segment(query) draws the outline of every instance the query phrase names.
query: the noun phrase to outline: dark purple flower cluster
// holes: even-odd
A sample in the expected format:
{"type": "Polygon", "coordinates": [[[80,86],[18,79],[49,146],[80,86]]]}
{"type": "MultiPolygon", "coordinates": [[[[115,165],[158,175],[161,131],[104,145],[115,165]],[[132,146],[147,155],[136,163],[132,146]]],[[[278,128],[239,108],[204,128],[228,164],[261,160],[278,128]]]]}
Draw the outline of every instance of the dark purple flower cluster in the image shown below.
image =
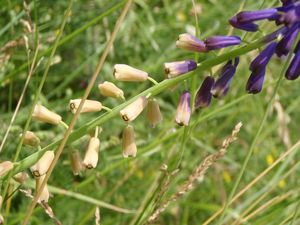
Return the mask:
{"type": "MultiPolygon", "coordinates": [[[[267,65],[273,55],[275,54],[279,57],[283,57],[288,55],[299,32],[300,24],[300,4],[298,0],[281,0],[282,4],[281,7],[265,9],[254,11],[246,11],[240,12],[229,20],[230,24],[234,27],[245,31],[254,32],[258,30],[258,25],[254,22],[265,20],[274,21],[277,26],[280,26],[278,30],[273,33],[266,41],[271,41],[280,33],[283,37],[277,42],[272,42],[266,46],[264,50],[254,59],[250,65],[251,74],[248,80],[246,87],[247,92],[255,94],[260,92],[262,89],[267,65]]],[[[293,58],[286,72],[285,77],[289,80],[293,80],[299,77],[300,73],[300,58],[299,43],[295,50],[293,58]]]]}

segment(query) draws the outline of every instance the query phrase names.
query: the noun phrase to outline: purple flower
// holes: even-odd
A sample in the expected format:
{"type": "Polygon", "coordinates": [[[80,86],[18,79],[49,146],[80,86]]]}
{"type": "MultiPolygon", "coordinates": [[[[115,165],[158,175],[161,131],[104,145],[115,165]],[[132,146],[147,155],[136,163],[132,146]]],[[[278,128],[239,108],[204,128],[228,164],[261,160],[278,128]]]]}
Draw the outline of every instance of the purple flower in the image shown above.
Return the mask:
{"type": "Polygon", "coordinates": [[[238,29],[245,30],[245,31],[254,32],[258,30],[258,25],[255,25],[257,24],[251,22],[243,23],[239,21],[238,22],[237,16],[233,16],[229,21],[230,24],[234,27],[238,29]]]}
{"type": "Polygon", "coordinates": [[[250,65],[250,70],[253,71],[257,70],[260,71],[264,68],[265,68],[275,51],[277,43],[276,42],[272,42],[262,51],[260,53],[252,62],[250,65]]]}
{"type": "Polygon", "coordinates": [[[204,80],[199,89],[197,92],[195,102],[195,108],[202,108],[206,107],[210,104],[212,96],[211,90],[214,85],[214,78],[210,76],[207,76],[204,80]]]}
{"type": "Polygon", "coordinates": [[[276,53],[280,58],[283,55],[287,55],[289,52],[295,39],[296,38],[299,31],[299,25],[297,24],[295,24],[289,31],[278,43],[276,47],[276,53]]]}
{"type": "Polygon", "coordinates": [[[183,60],[185,61],[180,61],[174,62],[164,63],[164,69],[165,73],[167,76],[167,78],[171,78],[176,77],[180,75],[191,71],[196,69],[197,68],[197,64],[195,61],[191,60],[183,60]]]}
{"type": "Polygon", "coordinates": [[[292,6],[294,5],[288,5],[287,8],[292,8],[287,11],[287,12],[280,17],[279,22],[279,23],[283,23],[289,27],[292,27],[295,23],[300,21],[300,5],[292,6]]]}
{"type": "Polygon", "coordinates": [[[239,62],[239,58],[235,58],[234,64],[232,64],[232,60],[228,61],[226,65],[221,69],[221,73],[219,77],[215,83],[211,91],[212,95],[217,98],[220,97],[224,96],[226,95],[233,77],[236,71],[236,67],[237,67],[239,62]]]}
{"type": "Polygon", "coordinates": [[[260,70],[256,70],[252,72],[247,82],[246,87],[246,91],[249,93],[255,94],[260,92],[262,89],[263,84],[266,70],[265,68],[264,68],[260,70]]]}
{"type": "Polygon", "coordinates": [[[278,13],[277,9],[273,8],[269,8],[271,9],[266,9],[254,11],[245,11],[241,12],[236,15],[237,19],[240,23],[247,23],[256,21],[266,19],[273,20],[277,18],[278,14],[278,13]]]}
{"type": "Polygon", "coordinates": [[[287,70],[285,76],[288,80],[294,80],[298,78],[300,74],[300,53],[299,42],[296,48],[297,50],[287,70]]]}
{"type": "Polygon", "coordinates": [[[240,37],[236,36],[212,36],[208,38],[204,41],[204,42],[208,50],[212,50],[219,49],[226,47],[235,45],[239,45],[241,42],[241,41],[240,37]]]}
{"type": "Polygon", "coordinates": [[[184,91],[181,96],[180,99],[177,109],[176,115],[176,119],[175,120],[178,125],[183,126],[187,126],[189,123],[190,118],[191,114],[190,99],[190,94],[188,91],[184,91]]]}
{"type": "Polygon", "coordinates": [[[190,34],[186,33],[182,34],[180,34],[177,41],[176,40],[176,45],[179,49],[180,48],[192,51],[201,52],[206,52],[207,50],[205,45],[204,42],[198,39],[194,36],[190,34]]]}
{"type": "Polygon", "coordinates": [[[283,6],[285,6],[296,2],[297,1],[299,0],[281,0],[283,6]]]}

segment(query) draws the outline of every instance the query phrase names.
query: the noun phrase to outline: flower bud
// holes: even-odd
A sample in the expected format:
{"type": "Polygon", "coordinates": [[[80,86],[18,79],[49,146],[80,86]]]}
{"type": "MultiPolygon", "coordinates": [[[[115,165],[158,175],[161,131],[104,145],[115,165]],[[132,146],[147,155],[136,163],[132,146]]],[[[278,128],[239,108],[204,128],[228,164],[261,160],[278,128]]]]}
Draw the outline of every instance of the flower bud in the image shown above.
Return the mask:
{"type": "Polygon", "coordinates": [[[13,163],[9,161],[3,161],[5,162],[1,162],[0,165],[0,177],[3,176],[13,168],[13,163]]]}
{"type": "Polygon", "coordinates": [[[147,107],[147,117],[152,127],[155,128],[158,123],[162,120],[162,116],[160,110],[158,102],[154,99],[150,99],[148,102],[147,107]]]}
{"type": "Polygon", "coordinates": [[[33,147],[35,146],[39,146],[40,144],[40,140],[34,133],[30,131],[26,131],[25,135],[24,136],[24,142],[22,142],[26,145],[33,146],[33,147]]]}
{"type": "Polygon", "coordinates": [[[147,105],[147,101],[146,97],[139,97],[139,98],[130,104],[120,111],[120,114],[124,121],[129,122],[129,121],[133,121],[143,110],[146,106],[147,105]]]}
{"type": "Polygon", "coordinates": [[[90,139],[89,144],[87,149],[86,152],[83,162],[83,164],[87,169],[91,169],[96,167],[98,162],[98,158],[100,147],[100,141],[97,137],[93,137],[91,138],[90,139]]]}
{"type": "Polygon", "coordinates": [[[164,63],[164,70],[167,77],[168,78],[173,78],[191,71],[196,69],[197,68],[197,64],[195,61],[191,60],[183,60],[185,61],[180,61],[174,62],[164,63]]]}
{"type": "Polygon", "coordinates": [[[135,81],[133,82],[146,81],[148,78],[148,73],[144,71],[134,68],[125,64],[116,64],[114,67],[114,75],[117,80],[122,81],[135,81]]]}
{"type": "Polygon", "coordinates": [[[32,173],[35,177],[39,177],[45,174],[48,170],[54,158],[54,151],[46,151],[43,156],[39,159],[37,163],[31,167],[31,171],[32,173]]]}
{"type": "MultiPolygon", "coordinates": [[[[47,203],[48,201],[50,196],[47,184],[46,184],[41,192],[41,193],[38,200],[39,203],[47,203]]],[[[43,175],[37,178],[36,179],[36,193],[39,190],[44,180],[46,175],[43,175]]]]}
{"type": "Polygon", "coordinates": [[[56,125],[60,123],[62,119],[61,116],[49,110],[45,107],[39,104],[37,104],[34,109],[32,116],[35,119],[44,122],[56,125]]]}
{"type": "Polygon", "coordinates": [[[98,89],[99,89],[101,95],[109,97],[118,98],[124,99],[124,95],[123,91],[119,88],[113,83],[105,81],[104,83],[98,85],[98,89]]]}
{"type": "Polygon", "coordinates": [[[211,90],[214,85],[214,78],[210,76],[207,76],[204,80],[202,84],[197,92],[195,100],[195,108],[203,108],[209,106],[209,105],[211,101],[212,95],[211,90]]]}
{"type": "Polygon", "coordinates": [[[184,91],[182,95],[181,96],[177,109],[176,115],[176,119],[175,119],[177,124],[181,126],[186,126],[190,123],[189,122],[191,114],[190,101],[190,94],[188,91],[184,91]]]}
{"type": "Polygon", "coordinates": [[[83,168],[82,161],[79,151],[75,150],[77,151],[72,151],[70,154],[70,156],[71,168],[74,175],[79,175],[83,168]]]}
{"type": "MultiPolygon", "coordinates": [[[[91,112],[96,112],[101,111],[102,107],[102,104],[100,102],[93,100],[85,100],[84,104],[83,105],[80,113],[91,112]]],[[[75,114],[80,104],[81,100],[82,99],[73,99],[75,100],[70,100],[69,105],[70,108],[73,114],[75,114]]]]}
{"type": "Polygon", "coordinates": [[[177,41],[176,40],[176,45],[179,49],[180,48],[192,51],[201,52],[206,52],[207,50],[205,45],[204,42],[198,39],[194,36],[190,34],[186,33],[182,34],[180,34],[177,41]]]}
{"type": "Polygon", "coordinates": [[[241,41],[240,37],[236,36],[211,36],[204,41],[207,49],[210,50],[214,50],[224,48],[229,46],[238,45],[242,42],[241,41]]]}
{"type": "Polygon", "coordinates": [[[247,82],[246,87],[246,91],[249,93],[256,94],[260,92],[261,92],[263,86],[265,75],[266,69],[264,68],[261,70],[256,70],[252,72],[247,82]]]}
{"type": "Polygon", "coordinates": [[[137,152],[137,148],[135,143],[135,139],[134,130],[133,126],[129,125],[127,125],[124,130],[123,133],[123,141],[122,145],[123,153],[123,157],[126,158],[130,156],[135,157],[136,157],[137,152]]]}
{"type": "Polygon", "coordinates": [[[14,180],[15,180],[21,184],[25,183],[29,177],[29,175],[25,172],[20,172],[13,176],[14,180]]]}

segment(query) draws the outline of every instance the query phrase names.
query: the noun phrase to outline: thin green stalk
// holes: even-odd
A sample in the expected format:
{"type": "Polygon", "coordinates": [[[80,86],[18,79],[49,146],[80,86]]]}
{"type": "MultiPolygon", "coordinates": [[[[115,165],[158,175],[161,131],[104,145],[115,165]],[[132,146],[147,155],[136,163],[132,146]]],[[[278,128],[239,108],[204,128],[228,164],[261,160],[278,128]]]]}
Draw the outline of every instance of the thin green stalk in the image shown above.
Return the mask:
{"type": "Polygon", "coordinates": [[[297,204],[295,210],[292,221],[291,221],[290,225],[294,225],[296,221],[300,208],[300,199],[299,199],[297,204]]]}
{"type": "MultiPolygon", "coordinates": [[[[249,150],[245,159],[242,167],[235,183],[232,189],[228,198],[225,203],[224,210],[223,209],[220,217],[217,223],[217,225],[221,225],[223,221],[227,211],[230,203],[234,195],[243,176],[245,171],[253,152],[260,135],[266,122],[268,115],[269,112],[273,104],[274,100],[284,76],[285,72],[286,71],[288,67],[294,51],[290,51],[290,52],[280,73],[279,76],[278,80],[273,93],[263,116],[256,134],[252,142],[249,150]]],[[[295,43],[299,42],[298,41],[300,36],[298,34],[297,41],[294,41],[292,50],[293,49],[295,48],[295,43]]]]}
{"type": "MultiPolygon", "coordinates": [[[[144,91],[125,102],[113,108],[111,112],[107,112],[100,116],[96,118],[82,127],[75,130],[70,134],[67,144],[69,144],[77,140],[97,126],[99,126],[109,120],[118,115],[119,115],[119,111],[134,101],[138,98],[142,96],[146,96],[151,92],[151,96],[155,96],[168,88],[173,86],[191,77],[195,76],[195,73],[188,73],[181,76],[171,79],[167,79],[148,89],[144,91]]],[[[197,71],[207,70],[214,66],[226,61],[231,58],[244,54],[265,45],[264,38],[245,46],[241,47],[230,52],[226,53],[214,58],[204,61],[198,66],[197,71]]],[[[42,156],[45,151],[52,149],[60,143],[62,139],[56,141],[45,147],[40,151],[34,153],[26,158],[15,164],[15,166],[12,172],[14,174],[30,167],[42,156]]]]}

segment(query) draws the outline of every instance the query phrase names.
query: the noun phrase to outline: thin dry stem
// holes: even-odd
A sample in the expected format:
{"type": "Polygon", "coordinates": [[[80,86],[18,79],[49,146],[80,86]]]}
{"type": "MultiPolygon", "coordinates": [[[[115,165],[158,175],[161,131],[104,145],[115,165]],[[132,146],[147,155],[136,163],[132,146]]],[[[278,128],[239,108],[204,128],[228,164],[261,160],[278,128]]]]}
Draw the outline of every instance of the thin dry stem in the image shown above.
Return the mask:
{"type": "Polygon", "coordinates": [[[100,215],[100,211],[99,207],[96,207],[95,214],[95,223],[96,225],[100,225],[100,217],[101,219],[100,215]]]}
{"type": "Polygon", "coordinates": [[[173,196],[160,205],[160,206],[148,219],[146,223],[146,224],[150,224],[156,221],[160,214],[168,207],[170,203],[175,201],[182,196],[190,191],[194,188],[194,185],[199,178],[204,176],[209,168],[221,158],[224,156],[227,151],[230,144],[236,140],[237,135],[240,130],[242,124],[241,122],[237,124],[232,132],[231,136],[230,136],[223,141],[221,148],[219,151],[206,157],[192,173],[189,177],[187,182],[185,182],[173,196]]]}

